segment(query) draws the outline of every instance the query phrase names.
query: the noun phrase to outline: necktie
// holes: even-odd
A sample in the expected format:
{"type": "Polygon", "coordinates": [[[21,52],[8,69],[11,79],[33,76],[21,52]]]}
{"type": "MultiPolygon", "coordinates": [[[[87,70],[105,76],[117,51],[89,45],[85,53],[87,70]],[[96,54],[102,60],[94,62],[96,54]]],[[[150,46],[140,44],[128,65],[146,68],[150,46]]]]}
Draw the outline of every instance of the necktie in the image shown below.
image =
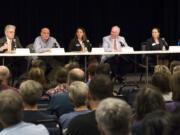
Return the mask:
{"type": "Polygon", "coordinates": [[[117,48],[116,39],[114,39],[113,48],[116,52],[118,49],[117,48]]]}

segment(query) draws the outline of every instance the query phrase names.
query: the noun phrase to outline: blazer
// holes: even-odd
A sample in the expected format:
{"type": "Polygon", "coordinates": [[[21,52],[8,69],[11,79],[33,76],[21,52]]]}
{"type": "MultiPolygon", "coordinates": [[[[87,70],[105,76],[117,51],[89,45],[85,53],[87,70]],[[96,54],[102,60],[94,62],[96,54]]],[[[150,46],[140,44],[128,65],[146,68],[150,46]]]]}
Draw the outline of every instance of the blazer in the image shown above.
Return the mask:
{"type": "MultiPolygon", "coordinates": [[[[19,36],[15,36],[15,38],[13,38],[17,41],[13,42],[15,41],[12,41],[12,49],[15,48],[16,45],[16,48],[22,48],[22,46],[18,37],[19,36]]],[[[0,39],[0,46],[1,48],[4,44],[5,42],[6,44],[7,40],[5,36],[1,38],[0,39]]]]}
{"type": "Polygon", "coordinates": [[[159,38],[159,44],[156,44],[153,38],[149,38],[148,40],[147,38],[146,45],[146,50],[162,50],[162,49],[164,45],[167,51],[169,48],[169,46],[166,41],[161,38],[159,38]]]}
{"type": "MultiPolygon", "coordinates": [[[[113,50],[112,45],[112,40],[111,36],[105,36],[107,37],[103,37],[103,45],[102,46],[106,52],[111,52],[113,50]]],[[[117,48],[128,47],[128,43],[127,45],[125,38],[121,36],[118,36],[116,40],[117,44],[117,48]]]]}
{"type": "MultiPolygon", "coordinates": [[[[76,39],[72,39],[69,45],[69,52],[74,51],[81,51],[81,46],[78,40],[76,39]]],[[[87,40],[83,42],[89,53],[91,50],[92,46],[89,40],[87,40]]]]}

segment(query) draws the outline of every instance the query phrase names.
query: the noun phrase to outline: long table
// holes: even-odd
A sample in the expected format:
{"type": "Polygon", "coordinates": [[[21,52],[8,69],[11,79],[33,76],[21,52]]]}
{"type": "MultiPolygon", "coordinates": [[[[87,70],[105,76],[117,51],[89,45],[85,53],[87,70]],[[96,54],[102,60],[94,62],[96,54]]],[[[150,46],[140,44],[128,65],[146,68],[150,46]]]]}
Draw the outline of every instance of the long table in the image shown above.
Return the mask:
{"type": "Polygon", "coordinates": [[[180,50],[178,49],[176,50],[160,51],[138,51],[122,52],[68,52],[60,53],[54,52],[56,53],[51,52],[41,53],[28,53],[26,50],[26,53],[21,53],[23,52],[22,50],[19,54],[18,52],[12,53],[2,53],[1,52],[0,57],[3,57],[3,64],[4,62],[5,57],[30,57],[39,56],[43,57],[52,56],[85,56],[85,67],[85,71],[87,71],[87,58],[86,56],[90,56],[95,55],[99,56],[106,55],[104,56],[117,55],[146,55],[146,84],[148,84],[149,69],[148,66],[149,64],[148,55],[166,54],[179,54],[180,52],[180,50]]]}

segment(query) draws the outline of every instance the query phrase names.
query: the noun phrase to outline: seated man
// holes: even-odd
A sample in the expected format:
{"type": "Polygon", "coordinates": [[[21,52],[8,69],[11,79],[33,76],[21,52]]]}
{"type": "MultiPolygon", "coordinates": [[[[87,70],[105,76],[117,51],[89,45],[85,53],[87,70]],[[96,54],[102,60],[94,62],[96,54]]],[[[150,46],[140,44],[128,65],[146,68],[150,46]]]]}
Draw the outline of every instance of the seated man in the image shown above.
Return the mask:
{"type": "Polygon", "coordinates": [[[131,121],[132,113],[131,108],[126,102],[119,99],[112,98],[108,98],[104,100],[103,100],[99,105],[96,111],[96,118],[98,125],[99,130],[102,134],[103,135],[130,135],[131,125],[131,121]]]}
{"type": "MultiPolygon", "coordinates": [[[[119,36],[120,34],[120,28],[117,26],[113,26],[111,30],[111,31],[110,35],[103,38],[103,43],[102,47],[103,47],[105,52],[121,52],[123,47],[128,47],[128,43],[127,45],[125,38],[121,36],[119,36]]],[[[110,55],[108,56],[102,56],[101,61],[102,62],[106,62],[110,64],[113,76],[116,77],[121,77],[125,74],[123,73],[128,71],[127,70],[132,66],[129,66],[130,63],[128,58],[127,56],[123,56],[119,57],[119,56],[110,55]],[[122,68],[121,64],[122,65],[129,65],[127,66],[123,66],[126,68],[122,68]]]]}
{"type": "Polygon", "coordinates": [[[4,30],[5,36],[1,38],[0,39],[0,52],[10,52],[17,48],[22,48],[19,38],[16,36],[15,37],[16,26],[12,25],[7,25],[4,30]]]}
{"type": "MultiPolygon", "coordinates": [[[[4,32],[5,36],[1,38],[0,39],[0,53],[10,53],[14,52],[16,48],[22,48],[22,46],[19,39],[15,34],[16,30],[16,26],[12,25],[7,25],[6,27],[5,25],[4,32]]],[[[27,65],[27,61],[23,58],[25,57],[12,58],[8,58],[6,57],[4,61],[4,63],[1,63],[7,66],[11,70],[13,78],[18,77],[26,71],[26,66],[24,65],[27,65]],[[17,64],[20,68],[21,66],[21,69],[17,67],[17,64]]],[[[1,59],[0,61],[2,61],[1,59]]]]}
{"type": "Polygon", "coordinates": [[[42,125],[36,125],[29,123],[24,122],[22,121],[23,113],[22,115],[23,105],[23,101],[20,95],[16,92],[12,90],[8,90],[0,93],[0,122],[2,125],[4,129],[0,132],[0,135],[49,135],[49,134],[46,128],[42,125]]]}
{"type": "Polygon", "coordinates": [[[103,47],[105,51],[106,52],[110,52],[121,51],[122,47],[128,47],[128,46],[124,37],[120,36],[119,37],[120,32],[120,28],[117,26],[113,26],[111,30],[111,31],[110,35],[103,38],[103,47]]]}
{"type": "Polygon", "coordinates": [[[41,95],[42,97],[43,88],[41,84],[35,81],[31,80],[26,80],[28,81],[24,81],[20,86],[19,92],[23,99],[23,105],[24,109],[23,113],[24,117],[23,120],[27,122],[37,122],[39,120],[44,120],[55,119],[57,118],[49,115],[46,115],[48,114],[41,112],[43,111],[38,111],[38,107],[37,103],[40,99],[41,95]]]}
{"type": "MultiPolygon", "coordinates": [[[[60,48],[60,46],[56,39],[55,38],[50,36],[50,29],[45,27],[46,28],[42,28],[41,31],[40,36],[37,37],[34,42],[33,47],[36,53],[39,53],[50,52],[52,48],[60,48]]],[[[40,59],[42,59],[47,65],[51,67],[58,66],[59,64],[59,63],[55,58],[51,57],[40,57],[40,59]]]]}
{"type": "Polygon", "coordinates": [[[88,87],[84,82],[78,81],[74,81],[76,82],[71,83],[71,85],[70,85],[68,90],[69,92],[69,97],[70,99],[73,103],[75,107],[73,112],[68,113],[63,115],[59,118],[59,122],[61,123],[63,129],[67,129],[68,126],[72,119],[79,115],[85,114],[90,112],[90,110],[88,110],[86,103],[87,103],[88,95],[88,87]]]}
{"type": "MultiPolygon", "coordinates": [[[[57,112],[57,115],[60,116],[63,114],[71,112],[74,110],[74,106],[70,100],[69,98],[69,94],[68,90],[65,92],[61,93],[54,96],[52,96],[49,106],[49,110],[51,110],[53,112],[57,112]]],[[[85,75],[83,70],[82,72],[82,70],[78,68],[73,68],[75,69],[70,70],[68,74],[67,81],[67,86],[68,84],[67,89],[69,85],[71,85],[72,82],[77,81],[84,81],[85,75]]]]}
{"type": "Polygon", "coordinates": [[[100,133],[98,130],[97,123],[95,119],[95,111],[97,108],[97,107],[101,101],[102,100],[113,95],[113,84],[108,76],[102,75],[96,75],[91,81],[89,85],[88,98],[88,102],[92,111],[92,112],[82,115],[75,117],[70,123],[68,127],[67,134],[68,135],[100,135],[100,133]]]}

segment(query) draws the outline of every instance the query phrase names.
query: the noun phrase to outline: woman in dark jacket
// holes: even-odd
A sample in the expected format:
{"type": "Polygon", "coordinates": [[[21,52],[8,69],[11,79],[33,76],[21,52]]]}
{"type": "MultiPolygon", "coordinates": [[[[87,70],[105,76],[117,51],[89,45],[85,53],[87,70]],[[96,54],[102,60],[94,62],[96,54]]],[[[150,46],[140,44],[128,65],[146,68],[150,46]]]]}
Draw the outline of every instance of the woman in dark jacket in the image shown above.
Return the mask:
{"type": "Polygon", "coordinates": [[[77,51],[84,52],[88,51],[89,52],[91,51],[91,47],[92,47],[90,42],[87,38],[85,29],[81,27],[80,27],[78,28],[77,28],[75,36],[71,41],[69,46],[69,50],[70,52],[73,51],[77,51]]]}
{"type": "Polygon", "coordinates": [[[158,28],[153,28],[152,31],[152,37],[147,40],[147,43],[146,50],[163,50],[163,48],[164,46],[165,48],[164,49],[167,50],[169,49],[169,47],[167,43],[164,38],[160,38],[160,29],[158,28]]]}

